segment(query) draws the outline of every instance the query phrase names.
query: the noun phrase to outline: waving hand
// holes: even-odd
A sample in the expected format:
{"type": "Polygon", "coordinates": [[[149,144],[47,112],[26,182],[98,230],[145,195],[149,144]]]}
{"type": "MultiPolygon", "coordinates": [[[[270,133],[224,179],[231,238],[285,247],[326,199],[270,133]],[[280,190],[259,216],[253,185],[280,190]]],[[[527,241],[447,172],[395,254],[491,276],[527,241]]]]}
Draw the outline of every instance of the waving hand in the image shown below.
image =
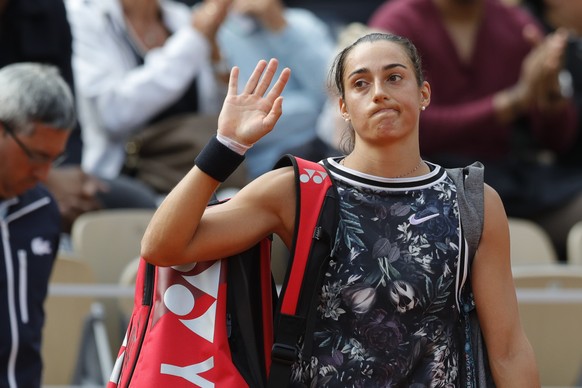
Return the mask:
{"type": "Polygon", "coordinates": [[[283,98],[281,94],[290,76],[290,70],[285,67],[269,92],[268,90],[273,80],[278,64],[277,59],[271,59],[268,63],[264,60],[259,61],[242,92],[239,95],[237,90],[239,71],[238,67],[233,67],[230,76],[228,90],[218,121],[218,133],[246,146],[250,146],[271,131],[282,113],[283,98]]]}

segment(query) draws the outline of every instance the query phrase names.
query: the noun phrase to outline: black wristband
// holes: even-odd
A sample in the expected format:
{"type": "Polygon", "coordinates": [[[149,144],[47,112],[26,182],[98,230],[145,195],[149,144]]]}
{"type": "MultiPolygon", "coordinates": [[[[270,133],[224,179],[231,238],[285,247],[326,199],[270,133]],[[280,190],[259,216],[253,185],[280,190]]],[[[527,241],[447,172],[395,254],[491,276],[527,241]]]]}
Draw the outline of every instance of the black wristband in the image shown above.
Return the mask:
{"type": "Polygon", "coordinates": [[[220,182],[224,182],[238,167],[244,160],[245,156],[237,153],[226,146],[216,139],[214,135],[198,155],[195,160],[195,165],[205,173],[214,179],[220,182]]]}

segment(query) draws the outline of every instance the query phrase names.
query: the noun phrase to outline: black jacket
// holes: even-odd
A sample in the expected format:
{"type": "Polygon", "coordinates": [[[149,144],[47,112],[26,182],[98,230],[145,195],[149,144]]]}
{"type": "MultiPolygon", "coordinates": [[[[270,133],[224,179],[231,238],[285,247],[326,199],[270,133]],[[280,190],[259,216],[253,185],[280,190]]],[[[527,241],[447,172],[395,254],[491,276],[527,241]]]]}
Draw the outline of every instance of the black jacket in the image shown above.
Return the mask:
{"type": "Polygon", "coordinates": [[[43,307],[47,294],[48,284],[55,258],[59,248],[60,228],[60,215],[57,204],[46,189],[41,186],[37,186],[20,196],[0,202],[0,367],[0,388],[8,387],[31,388],[40,387],[42,371],[41,350],[41,336],[45,317],[43,307]]]}

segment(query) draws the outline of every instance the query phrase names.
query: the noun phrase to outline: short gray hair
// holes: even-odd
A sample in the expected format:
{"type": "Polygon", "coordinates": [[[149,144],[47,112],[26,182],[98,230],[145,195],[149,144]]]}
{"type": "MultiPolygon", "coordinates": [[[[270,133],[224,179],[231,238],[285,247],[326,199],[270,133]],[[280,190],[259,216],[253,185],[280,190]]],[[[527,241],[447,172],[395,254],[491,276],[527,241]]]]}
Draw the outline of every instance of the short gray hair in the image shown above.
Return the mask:
{"type": "Polygon", "coordinates": [[[30,133],[33,129],[32,122],[39,122],[58,129],[67,130],[73,129],[76,124],[75,102],[71,89],[61,76],[57,67],[51,65],[28,62],[22,62],[8,65],[0,69],[0,119],[14,126],[15,132],[30,133]]]}

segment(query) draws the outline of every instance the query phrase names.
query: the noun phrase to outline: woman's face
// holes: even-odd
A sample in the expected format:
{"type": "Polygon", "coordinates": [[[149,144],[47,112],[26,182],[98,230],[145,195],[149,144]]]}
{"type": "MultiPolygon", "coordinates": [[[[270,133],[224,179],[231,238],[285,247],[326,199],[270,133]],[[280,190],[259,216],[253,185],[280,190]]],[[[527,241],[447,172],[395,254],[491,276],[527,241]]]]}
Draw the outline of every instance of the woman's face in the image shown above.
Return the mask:
{"type": "Polygon", "coordinates": [[[419,114],[422,106],[427,106],[430,100],[430,87],[426,81],[419,87],[412,63],[405,51],[399,44],[383,40],[372,42],[364,42],[354,47],[345,59],[344,84],[344,98],[340,100],[340,109],[344,117],[350,120],[358,138],[377,145],[387,142],[392,143],[418,131],[419,114]]]}

